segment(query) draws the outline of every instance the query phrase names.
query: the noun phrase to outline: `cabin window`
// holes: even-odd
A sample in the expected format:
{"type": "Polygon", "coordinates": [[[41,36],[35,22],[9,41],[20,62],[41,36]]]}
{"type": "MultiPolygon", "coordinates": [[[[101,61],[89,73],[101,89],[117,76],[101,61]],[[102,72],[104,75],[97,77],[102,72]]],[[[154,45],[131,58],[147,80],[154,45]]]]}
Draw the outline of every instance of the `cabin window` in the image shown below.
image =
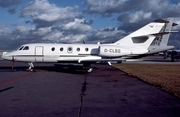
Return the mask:
{"type": "Polygon", "coordinates": [[[22,49],[25,50],[29,50],[29,46],[26,46],[22,49]]]}
{"type": "Polygon", "coordinates": [[[63,51],[63,47],[62,48],[61,46],[60,51],[63,51]]]}
{"type": "Polygon", "coordinates": [[[80,50],[80,48],[77,48],[78,53],[80,50]]]}
{"type": "Polygon", "coordinates": [[[54,51],[55,51],[55,47],[52,47],[51,50],[54,51]]]}
{"type": "Polygon", "coordinates": [[[67,51],[68,53],[72,53],[73,50],[72,47],[68,47],[67,51]]]}
{"type": "Polygon", "coordinates": [[[86,53],[89,49],[87,48],[85,48],[86,53]]]}
{"type": "Polygon", "coordinates": [[[24,46],[22,46],[18,49],[21,50],[22,50],[24,46]]]}

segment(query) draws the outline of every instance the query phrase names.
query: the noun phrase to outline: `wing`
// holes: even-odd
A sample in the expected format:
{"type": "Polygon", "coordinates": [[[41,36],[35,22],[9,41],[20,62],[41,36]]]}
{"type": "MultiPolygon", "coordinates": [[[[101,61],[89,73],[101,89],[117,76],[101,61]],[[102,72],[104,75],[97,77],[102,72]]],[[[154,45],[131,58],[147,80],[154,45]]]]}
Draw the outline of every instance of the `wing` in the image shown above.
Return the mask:
{"type": "Polygon", "coordinates": [[[111,62],[121,62],[126,60],[124,59],[119,58],[117,59],[118,58],[114,59],[109,59],[108,57],[108,59],[100,57],[101,56],[85,56],[87,57],[83,57],[77,61],[80,63],[86,63],[84,62],[94,63],[102,63],[100,62],[104,63],[103,62],[111,64],[109,63],[111,62]]]}

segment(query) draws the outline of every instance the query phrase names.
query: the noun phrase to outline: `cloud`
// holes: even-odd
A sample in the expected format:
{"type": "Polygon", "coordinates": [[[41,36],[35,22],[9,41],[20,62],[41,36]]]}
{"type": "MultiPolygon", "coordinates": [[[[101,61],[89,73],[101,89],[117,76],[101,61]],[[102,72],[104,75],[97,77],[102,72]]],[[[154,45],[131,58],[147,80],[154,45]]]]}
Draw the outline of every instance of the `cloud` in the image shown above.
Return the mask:
{"type": "Polygon", "coordinates": [[[5,8],[7,8],[9,13],[14,14],[15,14],[17,10],[16,11],[17,6],[21,3],[21,0],[0,0],[0,7],[5,8]]]}
{"type": "Polygon", "coordinates": [[[92,35],[90,35],[86,41],[88,42],[95,43],[99,42],[104,43],[111,42],[109,43],[114,42],[120,39],[126,35],[126,32],[122,31],[124,30],[119,30],[113,27],[105,27],[107,28],[100,29],[93,32],[92,35]]]}
{"type": "Polygon", "coordinates": [[[87,35],[81,34],[77,34],[75,35],[71,34],[66,36],[65,35],[62,39],[61,37],[61,42],[73,43],[82,42],[84,42],[82,41],[87,39],[87,35]]]}
{"type": "Polygon", "coordinates": [[[98,14],[102,16],[102,17],[107,16],[111,16],[116,13],[117,14],[119,15],[118,20],[119,22],[124,21],[125,18],[127,21],[127,22],[131,23],[136,21],[136,23],[140,22],[140,20],[148,19],[151,18],[151,19],[156,18],[160,18],[175,17],[179,17],[180,15],[180,11],[179,13],[180,7],[180,3],[174,4],[176,3],[170,3],[170,1],[168,0],[152,0],[148,1],[142,0],[104,0],[98,0],[98,2],[95,0],[88,0],[83,4],[88,7],[84,11],[85,13],[92,14],[98,14]],[[135,15],[136,19],[133,18],[135,15]],[[139,15],[140,17],[140,18],[138,17],[139,15]],[[139,20],[136,20],[137,19],[139,20]]]}
{"type": "Polygon", "coordinates": [[[8,28],[5,26],[1,26],[0,29],[0,37],[1,43],[0,45],[3,50],[10,49],[14,49],[23,44],[28,43],[38,43],[42,42],[53,43],[62,43],[60,42],[75,43],[82,42],[83,40],[87,40],[88,36],[87,38],[88,33],[91,33],[93,30],[89,25],[85,24],[85,19],[76,19],[72,22],[70,22],[66,24],[60,25],[55,25],[47,27],[44,27],[38,28],[34,26],[33,25],[29,27],[25,26],[17,26],[12,30],[8,28]]]}
{"type": "Polygon", "coordinates": [[[78,11],[78,6],[72,7],[59,7],[52,3],[50,3],[46,0],[35,0],[29,3],[21,9],[21,16],[25,21],[25,25],[15,25],[14,28],[8,28],[9,26],[8,27],[4,25],[0,27],[0,39],[2,43],[0,45],[2,49],[14,49],[23,44],[28,43],[46,42],[51,43],[63,42],[72,43],[82,42],[82,41],[87,39],[87,35],[93,31],[93,30],[90,25],[93,23],[93,19],[89,20],[82,18],[82,13],[78,11]]]}
{"type": "Polygon", "coordinates": [[[73,33],[83,33],[81,34],[85,33],[90,32],[93,30],[89,25],[86,25],[87,21],[84,19],[75,19],[74,22],[70,22],[64,25],[62,28],[67,31],[71,31],[73,33]]]}
{"type": "Polygon", "coordinates": [[[132,5],[130,8],[127,3],[128,3],[128,0],[97,0],[99,1],[95,0],[88,0],[83,4],[86,6],[88,6],[87,10],[84,10],[84,12],[91,14],[95,13],[100,14],[103,16],[111,16],[113,12],[114,13],[117,13],[125,11],[127,11],[127,10],[132,8],[132,5]]]}
{"type": "Polygon", "coordinates": [[[32,40],[27,40],[32,37],[32,35],[31,37],[29,33],[28,35],[30,29],[26,28],[28,27],[21,26],[17,26],[14,30],[10,29],[5,25],[0,25],[0,42],[1,40],[0,46],[2,50],[9,50],[9,49],[11,50],[17,48],[18,46],[23,44],[27,42],[29,42],[32,40]]]}
{"type": "Polygon", "coordinates": [[[14,7],[9,9],[8,8],[8,12],[12,14],[15,14],[17,12],[16,7],[14,7]]]}
{"type": "Polygon", "coordinates": [[[90,20],[84,20],[84,22],[82,23],[89,25],[93,24],[94,20],[92,19],[90,20]]]}
{"type": "Polygon", "coordinates": [[[21,16],[24,17],[28,17],[32,18],[33,22],[38,28],[41,27],[47,27],[56,24],[67,23],[65,22],[73,21],[74,18],[79,17],[80,13],[76,10],[78,10],[78,6],[72,7],[68,7],[62,8],[64,7],[58,7],[54,4],[50,4],[47,0],[33,0],[35,1],[31,2],[24,7],[21,13],[21,16]],[[41,7],[42,6],[44,7],[41,7]]]}
{"type": "MultiPolygon", "coordinates": [[[[97,14],[101,16],[102,18],[106,17],[110,17],[114,15],[114,14],[118,15],[117,20],[118,21],[120,25],[119,24],[118,30],[122,30],[126,32],[126,34],[128,34],[136,30],[150,22],[156,19],[162,18],[175,17],[176,23],[178,19],[179,21],[180,19],[180,2],[176,1],[176,3],[172,0],[150,0],[148,1],[142,0],[97,0],[99,1],[94,0],[85,0],[87,1],[83,4],[88,7],[84,10],[84,13],[91,14],[97,14]]],[[[178,45],[180,41],[179,37],[180,35],[176,34],[171,34],[172,36],[170,38],[169,43],[170,44],[178,46],[178,45]],[[173,35],[177,35],[175,36],[173,36],[173,35]]],[[[103,32],[99,32],[92,36],[94,36],[99,33],[100,34],[104,35],[107,33],[103,34],[101,33],[103,32]]],[[[180,30],[180,26],[177,26],[176,29],[180,30]]],[[[115,37],[116,39],[116,34],[115,37]]]]}
{"type": "MultiPolygon", "coordinates": [[[[174,22],[180,23],[180,3],[173,3],[168,0],[152,0],[148,1],[142,0],[95,0],[86,0],[84,10],[80,11],[82,9],[77,6],[71,7],[73,6],[61,7],[56,5],[52,3],[47,0],[34,0],[23,7],[20,12],[20,15],[24,25],[11,25],[0,24],[0,47],[3,49],[13,49],[22,44],[29,43],[44,42],[53,43],[64,42],[71,43],[75,43],[82,42],[83,40],[87,43],[108,42],[114,42],[154,20],[159,18],[176,17],[174,22]],[[104,25],[104,28],[98,29],[93,29],[96,18],[101,18],[102,21],[105,18],[112,18],[116,17],[114,21],[119,23],[116,27],[104,25]],[[92,19],[86,19],[87,14],[88,16],[92,19]]],[[[15,13],[18,5],[20,4],[20,0],[8,0],[8,4],[4,2],[0,2],[0,7],[7,8],[10,13],[15,13]]],[[[178,33],[172,35],[169,44],[177,44],[180,42],[179,38],[180,34],[178,33]]],[[[180,30],[180,26],[176,26],[176,30],[180,30]]]]}
{"type": "Polygon", "coordinates": [[[20,4],[21,2],[21,0],[1,0],[0,3],[0,7],[5,8],[12,7],[20,4]]]}
{"type": "Polygon", "coordinates": [[[63,37],[64,37],[62,33],[60,32],[51,32],[53,31],[50,32],[46,34],[42,37],[42,40],[48,41],[61,42],[63,37]]]}
{"type": "Polygon", "coordinates": [[[180,37],[179,39],[180,35],[180,32],[176,33],[174,33],[170,35],[170,39],[168,43],[168,45],[172,45],[176,47],[180,47],[180,37]]]}
{"type": "Polygon", "coordinates": [[[142,20],[149,19],[152,15],[152,13],[151,12],[145,13],[143,11],[139,11],[137,12],[133,13],[135,14],[130,14],[129,18],[130,16],[130,18],[129,22],[132,23],[136,23],[142,20]]]}

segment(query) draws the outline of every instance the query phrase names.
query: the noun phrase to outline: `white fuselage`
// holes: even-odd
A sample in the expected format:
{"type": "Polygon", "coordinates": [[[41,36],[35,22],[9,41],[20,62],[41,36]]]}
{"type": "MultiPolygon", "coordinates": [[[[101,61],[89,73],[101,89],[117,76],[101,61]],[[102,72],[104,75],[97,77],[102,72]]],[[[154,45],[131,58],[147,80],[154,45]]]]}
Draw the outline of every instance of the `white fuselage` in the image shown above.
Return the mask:
{"type": "Polygon", "coordinates": [[[23,49],[23,47],[20,51],[19,49],[15,51],[7,53],[1,57],[8,60],[10,60],[14,59],[16,61],[20,61],[35,62],[50,62],[67,61],[77,61],[81,58],[87,56],[94,55],[98,55],[98,45],[96,44],[49,44],[39,43],[37,44],[31,44],[23,45],[24,47],[28,47],[28,49],[23,49]]]}
{"type": "Polygon", "coordinates": [[[20,61],[29,62],[78,62],[85,61],[98,60],[96,61],[106,58],[117,58],[121,57],[125,55],[139,54],[143,54],[149,51],[141,48],[124,46],[119,46],[111,44],[54,44],[40,43],[36,43],[34,44],[26,44],[21,46],[18,50],[10,52],[7,53],[2,55],[2,58],[8,60],[20,61]]]}

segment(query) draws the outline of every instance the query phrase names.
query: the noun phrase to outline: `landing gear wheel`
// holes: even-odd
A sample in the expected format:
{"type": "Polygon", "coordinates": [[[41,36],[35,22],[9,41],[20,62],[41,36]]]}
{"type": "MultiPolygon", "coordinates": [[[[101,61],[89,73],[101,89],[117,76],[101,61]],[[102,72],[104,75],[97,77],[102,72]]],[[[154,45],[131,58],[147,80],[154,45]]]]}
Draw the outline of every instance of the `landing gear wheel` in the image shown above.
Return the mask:
{"type": "Polygon", "coordinates": [[[33,72],[37,71],[33,68],[29,69],[28,68],[28,72],[33,72]]]}
{"type": "Polygon", "coordinates": [[[93,70],[93,68],[90,68],[86,71],[89,73],[91,73],[93,70]]]}
{"type": "Polygon", "coordinates": [[[83,65],[83,69],[86,70],[87,73],[91,73],[93,70],[92,66],[91,68],[91,63],[84,63],[83,65]]]}

